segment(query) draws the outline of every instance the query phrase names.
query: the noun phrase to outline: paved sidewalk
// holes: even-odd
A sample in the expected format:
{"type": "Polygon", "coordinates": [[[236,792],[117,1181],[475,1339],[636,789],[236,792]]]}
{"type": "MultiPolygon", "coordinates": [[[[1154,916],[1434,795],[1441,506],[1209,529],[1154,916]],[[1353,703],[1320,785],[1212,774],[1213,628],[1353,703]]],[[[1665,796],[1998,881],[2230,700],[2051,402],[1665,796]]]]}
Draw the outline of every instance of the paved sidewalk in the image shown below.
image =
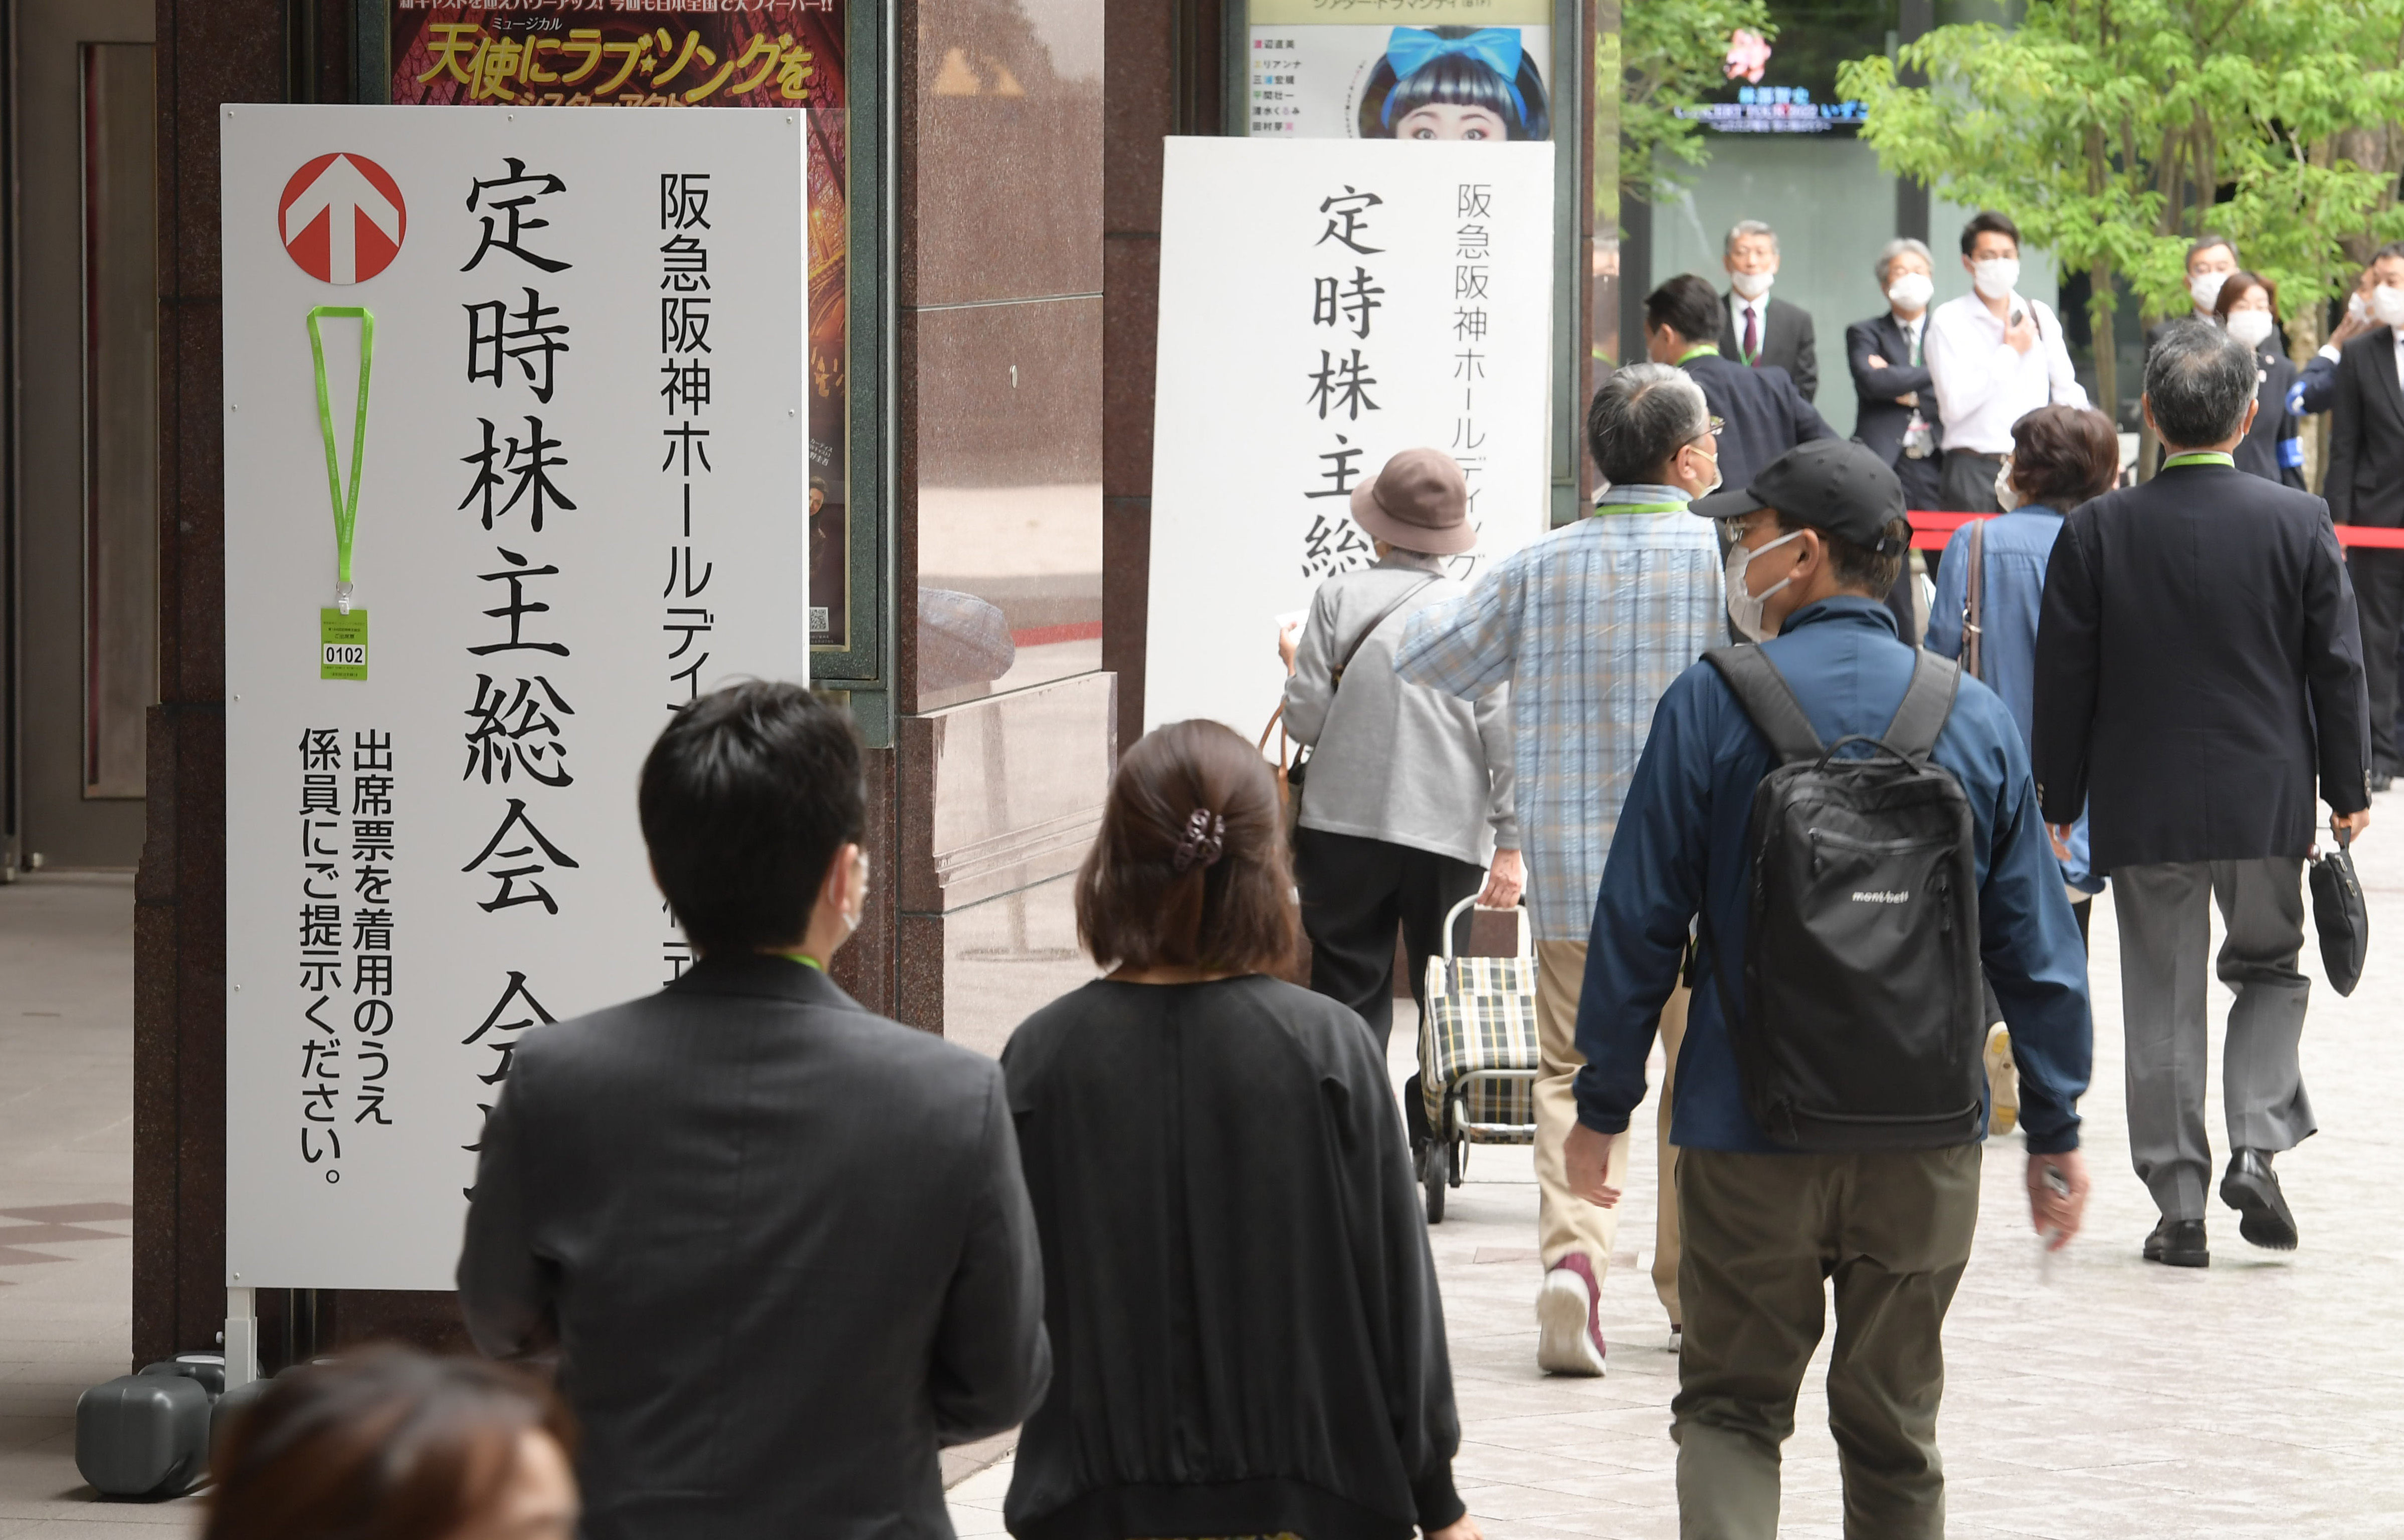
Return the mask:
{"type": "MultiPolygon", "coordinates": [[[[2027,1231],[2017,1140],[1990,1147],[1980,1241],[1948,1331],[1950,1386],[1943,1426],[1955,1540],[2404,1536],[2404,1314],[2394,1278],[2404,1262],[2404,1139],[2389,1104],[2404,1079],[2404,952],[2386,927],[2404,923],[2404,798],[2387,797],[2360,854],[2379,943],[2354,999],[2315,991],[2305,1066],[2324,1132],[2280,1163],[2303,1228],[2304,1249],[2287,1256],[2253,1251],[2215,1209],[2214,1267],[2195,1273],[2145,1267],[2136,1251],[2153,1214],[2127,1163],[2120,1083],[2117,947],[2106,899],[2098,916],[2094,967],[2099,1021],[2097,1082],[2085,1105],[2097,1192],[2087,1234],[2046,1279],[2027,1231]]],[[[195,1505],[95,1503],[72,1468],[72,1409],[79,1391],[126,1367],[129,1297],[132,893],[125,879],[48,874],[0,892],[0,1540],[160,1540],[189,1532],[195,1505]]],[[[1677,1367],[1650,1287],[1651,1151],[1640,1141],[1623,1243],[1604,1293],[1613,1373],[1603,1381],[1547,1380],[1533,1369],[1533,1187],[1525,1149],[1479,1148],[1433,1242],[1445,1292],[1465,1437],[1456,1473],[1489,1536],[1672,1536],[1677,1532],[1667,1410],[1677,1367]]],[[[1786,1536],[1839,1534],[1841,1498],[1815,1369],[1788,1452],[1786,1536]]],[[[1012,1464],[1005,1458],[953,1488],[954,1513],[963,1535],[996,1534],[1012,1464]]],[[[1396,1082],[1407,1072],[1407,1031],[1397,1033],[1396,1082]]]]}
{"type": "MultiPolygon", "coordinates": [[[[2142,1262],[2138,1246],[2156,1215],[2127,1161],[2116,935],[2107,898],[2098,900],[2092,967],[2098,1030],[2094,1085],[2084,1103],[2088,1159],[2097,1186],[2084,1235],[2045,1272],[2021,1196],[2026,1159],[2017,1136],[1988,1146],[1979,1240],[1947,1330],[1949,1388],[1942,1425],[1952,1540],[2256,1540],[2404,1537],[2404,1310],[2396,1278],[2404,1261],[2404,1135],[2391,1104],[2404,1081],[2404,798],[2388,797],[2358,853],[2377,937],[2366,978],[2349,1001],[2316,987],[2305,1043],[2306,1077],[2324,1131],[2279,1163],[2304,1240],[2296,1254],[2259,1252],[2238,1239],[2234,1214],[2215,1205],[2209,1270],[2171,1270],[2142,1262]]],[[[1602,1381],[1544,1378],[1534,1367],[1534,1185],[1527,1149],[1478,1147],[1433,1239],[1465,1436],[1455,1476],[1488,1536],[1668,1540],[1677,1534],[1673,1447],[1667,1433],[1677,1365],[1651,1284],[1654,1171],[1650,1104],[1640,1111],[1631,1191],[1601,1309],[1612,1371],[1602,1381]]],[[[1826,1419],[1824,1344],[1797,1408],[1797,1433],[1787,1448],[1783,1535],[1807,1540],[1842,1535],[1841,1491],[1826,1419]]],[[[999,1534],[1007,1461],[953,1489],[953,1517],[962,1537],[999,1534]]],[[[1407,1027],[1397,1021],[1395,1084],[1410,1072],[1407,1027]]],[[[2209,1121],[2217,1161],[2227,1158],[2215,1084],[2209,1121]]],[[[2214,1061],[2229,992],[2214,986],[2214,1061]]]]}
{"type": "Polygon", "coordinates": [[[73,1465],[73,1414],[77,1397],[89,1386],[128,1371],[130,1353],[133,890],[131,875],[51,873],[0,887],[0,1538],[14,1540],[168,1540],[189,1532],[197,1510],[193,1500],[160,1505],[98,1503],[73,1465]]]}

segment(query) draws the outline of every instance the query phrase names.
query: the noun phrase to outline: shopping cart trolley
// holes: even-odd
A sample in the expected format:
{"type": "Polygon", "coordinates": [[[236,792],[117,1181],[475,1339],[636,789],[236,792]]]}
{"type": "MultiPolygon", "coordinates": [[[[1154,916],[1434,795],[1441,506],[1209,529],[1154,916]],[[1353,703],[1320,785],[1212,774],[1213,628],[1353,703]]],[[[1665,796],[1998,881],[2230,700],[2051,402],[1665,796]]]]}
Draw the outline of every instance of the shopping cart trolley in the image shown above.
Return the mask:
{"type": "Polygon", "coordinates": [[[1470,1144],[1532,1144],[1535,1133],[1532,1088],[1540,1064],[1531,925],[1524,908],[1515,908],[1518,950],[1513,957],[1456,956],[1454,926],[1475,902],[1475,895],[1455,906],[1445,918],[1442,956],[1429,959],[1425,993],[1428,1004],[1418,1033],[1419,1073],[1415,1078],[1424,1114],[1424,1128],[1415,1131],[1413,1151],[1431,1224],[1442,1222],[1448,1187],[1461,1185],[1470,1144]]]}

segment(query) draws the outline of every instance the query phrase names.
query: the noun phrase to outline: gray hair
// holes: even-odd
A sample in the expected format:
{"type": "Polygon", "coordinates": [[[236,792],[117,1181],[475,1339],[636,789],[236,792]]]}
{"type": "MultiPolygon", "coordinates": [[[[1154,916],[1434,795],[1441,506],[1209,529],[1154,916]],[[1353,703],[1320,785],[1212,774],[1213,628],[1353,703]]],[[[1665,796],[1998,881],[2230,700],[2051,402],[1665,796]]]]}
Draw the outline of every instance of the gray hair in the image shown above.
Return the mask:
{"type": "Polygon", "coordinates": [[[1935,268],[1930,249],[1924,243],[1915,238],[1903,237],[1889,242],[1881,250],[1873,265],[1876,280],[1882,292],[1888,285],[1893,263],[1897,257],[1907,254],[1916,255],[1928,266],[1933,276],[1935,268]]]}
{"type": "Polygon", "coordinates": [[[1724,243],[1724,255],[1731,250],[1740,239],[1752,236],[1765,236],[1768,238],[1774,254],[1780,250],[1777,234],[1772,226],[1759,220],[1746,219],[1738,222],[1730,229],[1724,243]]]}
{"type": "Polygon", "coordinates": [[[2216,325],[2188,316],[2165,325],[2147,357],[2145,371],[2145,393],[2164,446],[2173,450],[2186,450],[2218,443],[2235,434],[2257,388],[2257,365],[2252,351],[2216,325]]]}
{"type": "Polygon", "coordinates": [[[2190,245],[2183,263],[2190,268],[2195,257],[2216,248],[2228,250],[2232,263],[2240,267],[2243,266],[2237,249],[2229,239],[2216,233],[2205,232],[2190,245]]]}
{"type": "Polygon", "coordinates": [[[1587,420],[1587,443],[1600,475],[1613,485],[1651,482],[1680,448],[1711,431],[1707,401],[1699,386],[1683,369],[1646,361],[1615,369],[1594,395],[1587,420]]]}

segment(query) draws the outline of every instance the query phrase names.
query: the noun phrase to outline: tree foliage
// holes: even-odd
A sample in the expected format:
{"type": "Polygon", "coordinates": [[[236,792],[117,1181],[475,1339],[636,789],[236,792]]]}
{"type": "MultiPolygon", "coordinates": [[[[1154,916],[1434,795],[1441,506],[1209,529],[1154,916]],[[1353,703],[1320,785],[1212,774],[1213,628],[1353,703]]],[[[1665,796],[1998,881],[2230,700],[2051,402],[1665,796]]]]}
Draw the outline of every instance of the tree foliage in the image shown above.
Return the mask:
{"type": "Polygon", "coordinates": [[[1728,83],[1724,62],[1731,35],[1740,27],[1773,40],[1777,32],[1765,0],[1626,0],[1617,38],[1623,87],[1620,104],[1620,189],[1623,196],[1656,202],[1673,197],[1684,185],[1688,172],[1707,161],[1709,153],[1698,123],[1677,116],[1678,108],[1693,106],[1728,83]]]}
{"type": "MultiPolygon", "coordinates": [[[[1864,133],[1888,170],[1926,183],[1954,201],[2009,213],[2032,244],[2050,248],[2065,270],[2089,273],[2096,337],[2110,338],[2114,276],[2127,280],[2148,318],[2186,312],[2184,253],[2196,235],[2215,231],[2235,242],[2248,267],[2277,282],[2289,312],[2351,287],[2359,257],[2347,252],[2348,239],[2404,231],[2392,172],[2367,170],[2331,149],[2341,132],[2404,115],[2404,0],[2029,0],[2024,21],[2011,32],[1986,23],[1941,27],[1902,49],[1897,60],[1873,56],[1842,66],[1838,88],[1867,105],[1864,133]],[[1927,84],[1901,83],[1897,64],[1927,84]]],[[[2111,347],[2097,348],[2099,395],[2117,400],[2111,347]]]]}

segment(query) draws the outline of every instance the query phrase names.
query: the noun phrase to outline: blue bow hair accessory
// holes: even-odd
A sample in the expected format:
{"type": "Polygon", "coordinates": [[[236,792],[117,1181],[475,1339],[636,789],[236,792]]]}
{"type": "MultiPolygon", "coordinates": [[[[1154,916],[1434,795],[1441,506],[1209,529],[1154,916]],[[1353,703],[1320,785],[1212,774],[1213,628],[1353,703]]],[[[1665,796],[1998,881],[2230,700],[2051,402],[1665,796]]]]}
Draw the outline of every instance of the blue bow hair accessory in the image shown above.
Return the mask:
{"type": "MultiPolygon", "coordinates": [[[[1396,76],[1396,86],[1439,58],[1466,55],[1489,66],[1505,85],[1523,127],[1527,124],[1527,104],[1515,81],[1522,61],[1521,34],[1517,28],[1482,28],[1462,37],[1447,39],[1427,29],[1397,28],[1392,31],[1386,53],[1396,76]]],[[[1391,129],[1394,95],[1391,90],[1381,110],[1381,123],[1391,129]]]]}

